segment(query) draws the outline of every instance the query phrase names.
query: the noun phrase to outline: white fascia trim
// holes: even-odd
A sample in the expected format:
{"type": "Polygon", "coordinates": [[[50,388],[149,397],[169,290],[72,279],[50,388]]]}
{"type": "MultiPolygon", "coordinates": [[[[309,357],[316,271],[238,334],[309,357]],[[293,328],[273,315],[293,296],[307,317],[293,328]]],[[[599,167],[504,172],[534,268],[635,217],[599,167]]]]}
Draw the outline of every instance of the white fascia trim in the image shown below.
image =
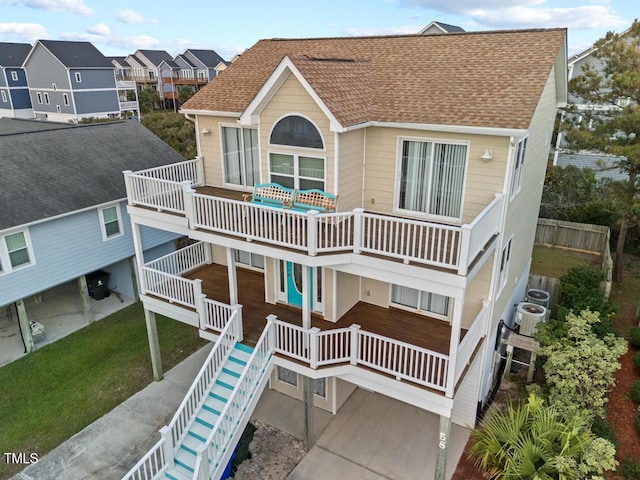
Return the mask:
{"type": "Polygon", "coordinates": [[[485,127],[454,125],[428,124],[406,123],[382,122],[372,121],[344,128],[343,132],[351,131],[369,127],[380,127],[419,130],[452,133],[458,133],[508,137],[513,136],[518,137],[526,134],[528,130],[524,129],[513,129],[490,127],[485,127]]]}
{"type": "Polygon", "coordinates": [[[28,228],[35,225],[56,220],[62,218],[89,211],[95,210],[116,204],[120,205],[123,202],[127,201],[127,197],[123,197],[125,198],[110,201],[97,205],[90,206],[85,208],[61,214],[43,219],[36,220],[34,221],[17,226],[13,226],[8,228],[4,230],[0,230],[0,234],[11,230],[28,228]]]}
{"type": "Polygon", "coordinates": [[[210,116],[214,116],[231,117],[238,118],[241,116],[241,112],[236,112],[216,111],[210,110],[188,109],[180,109],[178,113],[184,114],[197,115],[210,116]]]}
{"type": "Polygon", "coordinates": [[[337,132],[342,132],[344,129],[324,102],[320,98],[307,81],[288,56],[285,56],[241,115],[240,120],[241,124],[250,124],[252,116],[256,114],[276,92],[279,87],[289,73],[292,73],[330,121],[330,131],[337,132]]]}

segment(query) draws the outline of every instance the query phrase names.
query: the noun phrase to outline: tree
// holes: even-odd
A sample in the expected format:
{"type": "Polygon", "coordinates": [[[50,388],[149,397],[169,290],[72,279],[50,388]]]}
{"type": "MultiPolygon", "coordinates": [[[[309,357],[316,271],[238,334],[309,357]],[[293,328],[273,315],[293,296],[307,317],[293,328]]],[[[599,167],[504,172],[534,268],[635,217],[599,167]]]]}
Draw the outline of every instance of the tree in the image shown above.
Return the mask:
{"type": "Polygon", "coordinates": [[[153,111],[157,104],[158,100],[158,92],[151,87],[146,87],[138,92],[138,100],[141,112],[146,113],[153,111]]]}
{"type": "Polygon", "coordinates": [[[473,441],[468,455],[493,479],[543,480],[547,479],[560,480],[603,479],[602,473],[606,470],[616,470],[615,447],[607,440],[595,436],[584,421],[577,418],[566,419],[552,406],[544,405],[543,399],[532,394],[526,403],[518,407],[508,405],[506,413],[496,411],[484,420],[478,429],[472,432],[473,441]]]}
{"type": "Polygon", "coordinates": [[[183,104],[193,96],[195,92],[194,91],[191,87],[185,86],[181,86],[178,90],[178,100],[180,104],[183,104]]]}
{"type": "Polygon", "coordinates": [[[193,159],[197,154],[195,131],[195,124],[187,120],[184,115],[173,112],[153,112],[144,116],[141,123],[175,150],[187,159],[193,159]]]}
{"type": "Polygon", "coordinates": [[[569,105],[567,111],[572,114],[567,116],[562,128],[567,132],[566,140],[568,148],[575,151],[582,150],[597,152],[603,155],[617,157],[612,166],[627,174],[627,180],[618,182],[613,190],[615,203],[619,212],[619,232],[615,251],[614,282],[622,281],[624,247],[627,232],[634,223],[640,189],[640,138],[637,134],[640,121],[640,23],[636,19],[630,28],[622,34],[609,33],[595,43],[593,56],[602,63],[601,70],[595,66],[587,64],[580,75],[571,80],[569,87],[570,92],[577,97],[582,105],[589,105],[593,108],[578,108],[578,104],[569,105]]]}

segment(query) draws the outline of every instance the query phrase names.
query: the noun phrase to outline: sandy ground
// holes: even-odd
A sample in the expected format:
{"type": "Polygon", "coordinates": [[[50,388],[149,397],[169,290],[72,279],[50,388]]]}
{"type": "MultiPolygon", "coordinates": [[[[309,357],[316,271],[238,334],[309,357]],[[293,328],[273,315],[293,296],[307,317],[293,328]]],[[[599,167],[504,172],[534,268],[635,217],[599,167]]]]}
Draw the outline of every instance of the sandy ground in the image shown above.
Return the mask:
{"type": "Polygon", "coordinates": [[[239,466],[233,480],[285,480],[295,467],[307,453],[303,446],[303,442],[290,435],[256,419],[250,421],[257,427],[249,449],[252,455],[252,459],[244,460],[239,466]]]}

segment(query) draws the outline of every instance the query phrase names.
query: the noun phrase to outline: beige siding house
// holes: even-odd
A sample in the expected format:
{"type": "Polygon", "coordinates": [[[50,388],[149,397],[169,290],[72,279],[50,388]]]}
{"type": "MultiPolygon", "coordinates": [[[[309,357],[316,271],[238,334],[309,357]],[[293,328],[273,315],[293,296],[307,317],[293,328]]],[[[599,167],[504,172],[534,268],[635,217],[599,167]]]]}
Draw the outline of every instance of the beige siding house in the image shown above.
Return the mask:
{"type": "Polygon", "coordinates": [[[513,324],[514,307],[525,295],[537,215],[556,109],[566,102],[566,33],[565,29],[531,30],[420,35],[259,41],[184,105],[182,111],[197,127],[199,156],[178,169],[126,173],[130,213],[135,233],[141,224],[184,234],[192,243],[163,263],[138,257],[142,298],[148,315],[162,313],[198,327],[202,336],[223,345],[229,334],[226,326],[232,318],[238,324],[233,340],[268,353],[270,363],[263,368],[271,387],[335,413],[356,387],[374,390],[441,416],[436,478],[443,478],[450,422],[472,428],[495,382],[499,321],[513,324]]]}

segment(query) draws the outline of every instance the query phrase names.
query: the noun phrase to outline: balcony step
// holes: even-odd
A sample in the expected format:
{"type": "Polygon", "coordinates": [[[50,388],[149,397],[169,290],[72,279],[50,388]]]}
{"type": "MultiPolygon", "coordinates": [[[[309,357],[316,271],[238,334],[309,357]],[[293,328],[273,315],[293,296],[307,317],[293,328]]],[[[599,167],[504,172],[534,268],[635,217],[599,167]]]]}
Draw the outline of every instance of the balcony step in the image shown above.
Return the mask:
{"type": "Polygon", "coordinates": [[[169,480],[192,480],[192,475],[186,475],[182,473],[185,469],[171,468],[165,472],[165,478],[169,480]]]}

